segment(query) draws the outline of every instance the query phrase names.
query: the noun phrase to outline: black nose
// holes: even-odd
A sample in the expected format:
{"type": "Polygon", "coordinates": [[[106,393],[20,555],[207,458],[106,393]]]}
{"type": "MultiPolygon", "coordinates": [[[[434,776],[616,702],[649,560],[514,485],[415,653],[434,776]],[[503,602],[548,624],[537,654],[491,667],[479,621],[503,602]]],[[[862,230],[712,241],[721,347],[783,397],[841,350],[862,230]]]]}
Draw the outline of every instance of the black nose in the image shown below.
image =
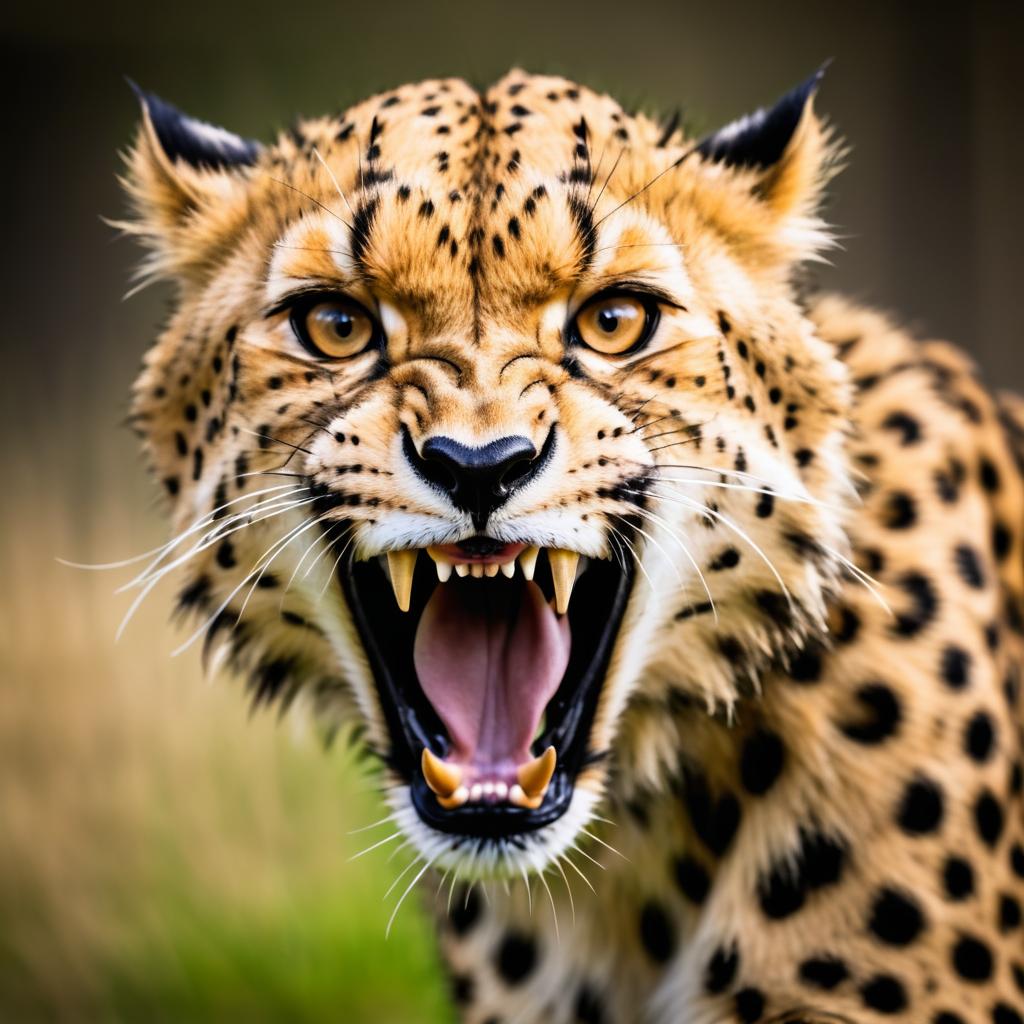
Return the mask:
{"type": "Polygon", "coordinates": [[[505,502],[515,488],[522,485],[534,475],[540,464],[535,446],[524,436],[509,436],[497,439],[482,447],[470,447],[444,435],[429,438],[418,453],[411,439],[407,436],[406,452],[417,471],[427,479],[445,490],[457,508],[470,513],[476,529],[482,530],[491,514],[505,502]]]}

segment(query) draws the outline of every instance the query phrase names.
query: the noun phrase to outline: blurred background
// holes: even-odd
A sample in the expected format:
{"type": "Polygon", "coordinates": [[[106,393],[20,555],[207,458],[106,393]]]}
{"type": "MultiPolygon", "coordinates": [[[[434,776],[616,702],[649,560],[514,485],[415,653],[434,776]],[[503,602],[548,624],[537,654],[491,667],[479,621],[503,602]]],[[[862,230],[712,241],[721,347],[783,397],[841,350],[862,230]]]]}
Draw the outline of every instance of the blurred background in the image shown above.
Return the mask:
{"type": "Polygon", "coordinates": [[[1024,387],[1020,318],[1024,74],[1024,5],[1019,3],[617,2],[334,3],[48,2],[8,7],[0,23],[4,145],[0,439],[6,483],[0,494],[0,1020],[448,1022],[444,988],[421,907],[408,900],[388,941],[383,932],[395,895],[381,897],[406,862],[383,851],[349,862],[378,832],[349,833],[380,818],[370,781],[343,749],[325,750],[301,722],[249,711],[239,686],[202,680],[195,657],[170,658],[169,595],[155,593],[118,644],[113,636],[127,601],[113,592],[126,574],[74,572],[54,558],[99,562],[137,555],[165,537],[156,497],[121,419],[137,362],[166,312],[171,290],[155,288],[122,302],[137,253],[99,220],[124,211],[114,178],[137,116],[124,74],[193,113],[246,135],[268,138],[299,113],[318,114],[409,79],[454,73],[485,84],[513,64],[572,76],[649,111],[685,107],[689,124],[702,132],[773,98],[834,56],[818,103],[852,145],[849,167],[834,184],[829,213],[845,242],[816,280],[887,308],[928,334],[952,338],[970,350],[995,385],[1024,387]]]}

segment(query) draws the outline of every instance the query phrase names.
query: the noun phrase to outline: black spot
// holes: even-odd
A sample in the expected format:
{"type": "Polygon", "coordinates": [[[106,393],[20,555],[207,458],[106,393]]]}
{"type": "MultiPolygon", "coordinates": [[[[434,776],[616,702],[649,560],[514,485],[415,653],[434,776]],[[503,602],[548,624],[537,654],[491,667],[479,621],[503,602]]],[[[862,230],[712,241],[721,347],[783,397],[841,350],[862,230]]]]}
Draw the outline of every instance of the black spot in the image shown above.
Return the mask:
{"type": "Polygon", "coordinates": [[[673,926],[664,909],[654,901],[649,901],[642,908],[639,925],[641,942],[648,955],[655,963],[662,964],[669,960],[675,950],[675,938],[673,926]]]}
{"type": "Polygon", "coordinates": [[[1012,546],[1012,535],[1006,525],[1000,521],[996,521],[993,525],[991,535],[991,545],[994,558],[1001,563],[1008,555],[1012,546]]]}
{"type": "Polygon", "coordinates": [[[532,972],[536,964],[537,954],[536,946],[532,938],[517,932],[509,932],[502,941],[497,951],[495,965],[498,972],[502,979],[511,985],[519,984],[532,972]]]}
{"type": "Polygon", "coordinates": [[[907,1007],[908,1001],[904,986],[898,979],[892,976],[879,974],[874,976],[862,985],[860,989],[861,998],[866,1006],[881,1013],[899,1013],[907,1007]]]}
{"type": "Polygon", "coordinates": [[[710,887],[710,879],[707,872],[700,863],[688,856],[681,856],[674,862],[674,872],[676,883],[685,896],[692,902],[698,905],[702,904],[706,898],[710,887]]]}
{"type": "Polygon", "coordinates": [[[744,744],[740,760],[740,775],[743,788],[752,795],[761,796],[768,792],[778,779],[784,767],[786,752],[783,742],[775,732],[765,729],[760,729],[747,738],[744,744]]]}
{"type": "Polygon", "coordinates": [[[916,523],[917,517],[916,505],[913,498],[904,492],[893,492],[887,498],[882,513],[882,519],[883,525],[892,530],[901,530],[910,528],[916,523]]]}
{"type": "Polygon", "coordinates": [[[224,539],[218,547],[216,554],[216,559],[217,563],[221,568],[228,569],[235,567],[237,563],[232,542],[228,539],[224,539]]]}
{"type": "Polygon", "coordinates": [[[468,1005],[472,1000],[474,992],[474,985],[472,977],[465,975],[453,975],[450,980],[452,1000],[459,1005],[468,1005]]]}
{"type": "Polygon", "coordinates": [[[997,468],[989,458],[983,456],[979,462],[979,480],[983,489],[990,493],[994,493],[999,490],[1000,484],[1000,476],[997,468]]]}
{"type": "Polygon", "coordinates": [[[184,411],[185,418],[190,422],[194,422],[197,419],[198,413],[197,407],[193,404],[190,403],[185,406],[184,411]]]}
{"type": "Polygon", "coordinates": [[[988,947],[981,941],[973,936],[962,935],[954,945],[952,951],[952,963],[958,974],[967,981],[978,983],[986,981],[990,978],[993,970],[993,962],[992,955],[988,947]]]}
{"type": "Polygon", "coordinates": [[[718,994],[724,992],[732,983],[736,975],[739,964],[739,953],[736,946],[733,944],[727,947],[723,946],[718,948],[711,957],[706,967],[704,986],[706,991],[711,994],[718,994]]]}
{"type": "Polygon", "coordinates": [[[180,489],[180,483],[178,478],[174,476],[170,476],[163,479],[163,484],[169,495],[174,496],[178,494],[180,489]]]}
{"type": "Polygon", "coordinates": [[[834,957],[815,957],[803,961],[799,968],[799,975],[802,981],[813,987],[828,990],[834,989],[848,977],[849,973],[845,963],[841,959],[834,957]]]}
{"type": "Polygon", "coordinates": [[[261,663],[253,674],[249,682],[249,687],[253,695],[252,702],[254,709],[262,704],[270,704],[279,696],[289,676],[294,668],[294,663],[289,659],[282,658],[261,663]]]}
{"type": "Polygon", "coordinates": [[[737,992],[735,996],[735,1006],[736,1014],[741,1024],[756,1024],[763,1016],[765,1009],[765,998],[759,990],[751,987],[747,987],[737,992]]]}
{"type": "Polygon", "coordinates": [[[856,637],[859,631],[861,623],[858,614],[850,607],[843,605],[838,608],[839,622],[832,630],[832,635],[835,641],[840,644],[846,644],[852,642],[856,637]]]}
{"type": "Polygon", "coordinates": [[[992,1020],[993,1024],[1024,1024],[1024,1018],[1012,1007],[1008,1004],[1000,1001],[993,1007],[992,1014],[992,1020]]]}
{"type": "Polygon", "coordinates": [[[475,925],[479,918],[481,910],[481,901],[473,888],[469,887],[461,899],[457,899],[449,915],[449,921],[454,932],[461,936],[465,934],[475,925]]]}
{"type": "Polygon", "coordinates": [[[921,437],[921,428],[918,420],[905,412],[893,411],[882,423],[883,429],[898,431],[902,434],[900,441],[901,446],[909,446],[919,441],[921,437]]]}
{"type": "Polygon", "coordinates": [[[970,656],[968,652],[957,646],[951,645],[945,648],[942,653],[940,671],[944,682],[951,688],[957,690],[965,688],[969,680],[970,656]]]}
{"type": "Polygon", "coordinates": [[[973,760],[983,763],[989,759],[993,750],[995,741],[995,731],[993,722],[989,714],[984,711],[978,711],[972,717],[967,724],[964,735],[964,746],[967,753],[973,760]]]}
{"type": "Polygon", "coordinates": [[[708,849],[717,856],[722,856],[728,848],[739,826],[741,811],[739,802],[732,793],[726,792],[716,799],[709,790],[706,778],[696,773],[688,773],[684,781],[684,802],[695,832],[708,849]]]}
{"type": "Polygon", "coordinates": [[[902,717],[902,710],[898,699],[892,689],[882,682],[864,684],[855,691],[855,697],[860,706],[859,713],[855,719],[837,722],[839,730],[848,738],[856,742],[868,745],[874,745],[882,742],[897,733],[902,717]]]}
{"type": "Polygon", "coordinates": [[[848,850],[843,842],[820,832],[803,830],[799,846],[794,858],[781,858],[758,882],[758,897],[763,912],[768,918],[777,920],[789,917],[803,906],[810,893],[837,884],[842,874],[848,850]]]}
{"type": "Polygon", "coordinates": [[[946,861],[943,870],[943,883],[949,899],[959,901],[968,897],[974,892],[974,873],[970,863],[958,856],[950,856],[946,861]]]}
{"type": "Polygon", "coordinates": [[[1002,809],[997,799],[987,788],[981,794],[976,801],[974,807],[974,816],[977,829],[980,836],[990,847],[994,847],[998,842],[1003,830],[1004,818],[1002,809]]]}
{"type": "Polygon", "coordinates": [[[430,199],[426,199],[421,204],[418,210],[418,215],[422,218],[427,219],[433,216],[435,208],[433,203],[430,199]]]}
{"type": "Polygon", "coordinates": [[[955,475],[944,469],[937,469],[933,474],[937,495],[944,504],[953,504],[959,499],[959,480],[955,475]]]}
{"type": "Polygon", "coordinates": [[[771,516],[774,508],[774,496],[770,493],[765,493],[760,495],[755,511],[756,515],[761,518],[767,518],[771,516]]]}
{"type": "Polygon", "coordinates": [[[979,557],[975,549],[966,544],[960,544],[955,548],[954,557],[957,571],[961,578],[968,586],[978,589],[982,588],[985,582],[979,557]]]}
{"type": "Polygon", "coordinates": [[[941,824],[944,814],[944,803],[942,790],[933,780],[923,777],[916,777],[906,787],[897,810],[896,820],[902,830],[911,835],[922,835],[931,833],[937,830],[941,824]]]}
{"type": "Polygon", "coordinates": [[[740,562],[740,552],[735,548],[731,547],[725,549],[714,558],[708,565],[709,570],[714,571],[719,571],[735,567],[740,562]]]}
{"type": "Polygon", "coordinates": [[[822,657],[823,651],[821,645],[813,641],[808,641],[804,648],[795,655],[788,668],[790,677],[795,681],[801,683],[815,683],[819,681],[822,673],[822,657]]]}
{"type": "Polygon", "coordinates": [[[197,447],[193,454],[193,464],[192,477],[194,481],[198,481],[202,476],[204,456],[203,450],[197,447]]]}
{"type": "Polygon", "coordinates": [[[211,586],[210,579],[204,576],[200,576],[185,586],[178,596],[177,607],[183,611],[192,608],[202,607],[209,598],[211,586]]]}
{"type": "Polygon", "coordinates": [[[962,1017],[949,1011],[940,1011],[932,1017],[931,1024],[966,1024],[962,1017]]]}
{"type": "Polygon", "coordinates": [[[596,992],[586,984],[580,987],[575,1004],[575,1020],[581,1024],[603,1024],[605,1018],[599,998],[596,992]]]}
{"type": "Polygon", "coordinates": [[[911,603],[909,608],[896,614],[896,621],[892,628],[897,635],[904,637],[913,637],[922,631],[935,617],[938,605],[938,599],[932,584],[923,574],[911,571],[900,576],[894,583],[910,597],[911,603]]]}
{"type": "Polygon", "coordinates": [[[1005,893],[1000,896],[999,907],[999,926],[1001,931],[1006,932],[1016,929],[1020,925],[1022,917],[1021,904],[1014,896],[1005,893]]]}
{"type": "Polygon", "coordinates": [[[919,936],[924,926],[924,917],[918,905],[909,895],[890,888],[883,888],[876,894],[867,926],[879,940],[893,946],[902,947],[909,945],[919,936]]]}

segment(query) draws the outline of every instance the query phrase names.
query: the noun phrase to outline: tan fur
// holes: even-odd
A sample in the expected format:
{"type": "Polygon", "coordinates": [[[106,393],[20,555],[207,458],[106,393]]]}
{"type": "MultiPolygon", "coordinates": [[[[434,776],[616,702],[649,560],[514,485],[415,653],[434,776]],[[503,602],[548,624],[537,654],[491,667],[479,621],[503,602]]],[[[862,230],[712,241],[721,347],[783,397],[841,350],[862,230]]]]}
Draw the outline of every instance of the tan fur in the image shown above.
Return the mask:
{"type": "MultiPolygon", "coordinates": [[[[579,777],[580,816],[543,837],[527,865],[504,853],[500,869],[546,868],[530,887],[489,882],[439,898],[442,944],[466,1021],[901,1021],[1019,1024],[1024,1008],[1021,899],[1024,895],[1019,690],[1023,494],[1020,402],[995,403],[955,349],[915,339],[880,316],[829,297],[802,306],[792,279],[830,243],[815,211],[836,150],[809,105],[782,159],[768,171],[738,170],[702,158],[678,131],[659,146],[660,127],[569,81],[514,71],[483,94],[454,79],[411,84],[283,136],[250,167],[200,171],[167,157],[147,119],[130,158],[131,227],[151,248],[145,272],[177,281],[180,303],[135,387],[135,418],[179,529],[206,515],[215,530],[247,502],[212,511],[265,487],[315,484],[344,502],[311,527],[307,491],[263,493],[264,511],[188,554],[184,600],[206,642],[249,678],[256,701],[309,699],[327,730],[356,725],[382,756],[391,744],[362,649],[338,586],[325,530],[357,556],[466,538],[474,529],[403,468],[399,429],[421,441],[438,432],[478,445],[512,432],[540,444],[555,421],[561,434],[552,470],[494,517],[496,535],[608,557],[630,515],[641,565],[589,741],[598,759],[579,777]],[[379,313],[388,336],[388,369],[372,379],[373,355],[328,365],[305,354],[275,303],[303,284],[343,290],[379,313]],[[587,297],[618,281],[644,282],[672,296],[649,350],[622,362],[577,349],[578,371],[565,362],[564,324],[587,297]],[[948,857],[968,862],[974,888],[954,898],[944,882],[948,857]],[[291,528],[301,531],[254,577],[261,556],[291,528]]],[[[397,815],[426,856],[441,842],[401,814],[408,779],[384,778],[397,815]]],[[[457,868],[461,854],[447,849],[438,864],[457,868]]]]}

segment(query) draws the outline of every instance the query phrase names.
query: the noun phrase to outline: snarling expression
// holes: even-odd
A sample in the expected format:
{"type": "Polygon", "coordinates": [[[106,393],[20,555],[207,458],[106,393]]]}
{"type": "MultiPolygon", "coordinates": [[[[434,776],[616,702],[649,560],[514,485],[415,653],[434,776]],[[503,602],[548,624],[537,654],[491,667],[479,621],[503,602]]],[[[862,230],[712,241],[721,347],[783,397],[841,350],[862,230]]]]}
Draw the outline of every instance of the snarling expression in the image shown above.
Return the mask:
{"type": "Polygon", "coordinates": [[[821,624],[823,600],[844,554],[841,509],[848,488],[838,454],[845,396],[841,370],[803,316],[790,287],[794,269],[828,242],[814,211],[830,148],[809,104],[816,78],[773,107],[698,143],[567,81],[514,72],[482,95],[458,80],[427,82],[373,98],[338,117],[307,121],[266,148],[189,118],[149,95],[128,181],[137,216],[125,225],[151,246],[145,272],[179,282],[179,308],[136,384],[135,417],[182,534],[153,572],[185,565],[181,604],[197,613],[195,637],[249,678],[256,701],[308,699],[326,729],[355,726],[386,767],[382,779],[397,820],[432,864],[483,874],[540,869],[573,841],[607,791],[656,783],[673,746],[638,723],[661,720],[668,701],[688,700],[725,713],[771,661],[821,624]]]}

